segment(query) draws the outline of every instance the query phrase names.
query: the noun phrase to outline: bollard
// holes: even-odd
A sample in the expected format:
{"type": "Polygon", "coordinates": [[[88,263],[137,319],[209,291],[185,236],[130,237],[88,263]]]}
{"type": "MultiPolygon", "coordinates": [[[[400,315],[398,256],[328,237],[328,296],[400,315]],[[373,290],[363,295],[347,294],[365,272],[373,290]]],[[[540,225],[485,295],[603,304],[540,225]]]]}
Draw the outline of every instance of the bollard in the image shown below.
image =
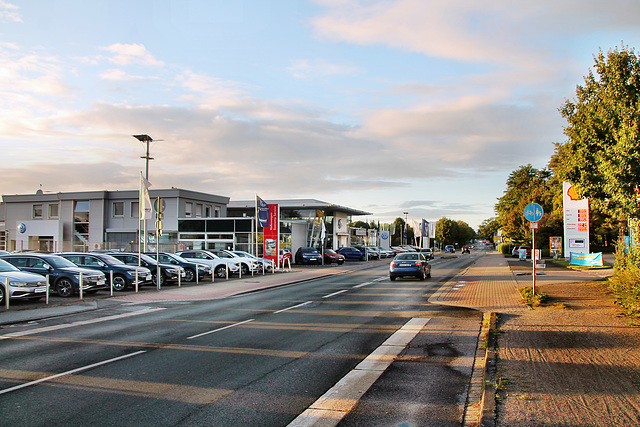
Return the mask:
{"type": "Polygon", "coordinates": [[[225,263],[226,269],[226,280],[230,279],[229,278],[229,267],[228,263],[225,263]]]}
{"type": "Polygon", "coordinates": [[[79,277],[79,296],[82,301],[83,298],[83,276],[82,272],[80,272],[79,277]]]}
{"type": "Polygon", "coordinates": [[[50,282],[50,280],[49,275],[46,275],[46,291],[45,300],[47,306],[49,303],[50,282]]]}
{"type": "Polygon", "coordinates": [[[179,268],[178,279],[178,287],[181,287],[181,273],[179,268]]]}
{"type": "Polygon", "coordinates": [[[5,305],[7,310],[9,310],[10,304],[10,288],[9,290],[10,283],[10,279],[7,277],[5,280],[5,305]]]}
{"type": "Polygon", "coordinates": [[[110,296],[113,296],[113,280],[114,276],[113,271],[114,270],[110,271],[110,296]]]}
{"type": "Polygon", "coordinates": [[[275,274],[275,262],[272,260],[271,259],[272,274],[275,274]]]}
{"type": "Polygon", "coordinates": [[[195,276],[196,285],[200,284],[199,283],[199,266],[200,265],[196,264],[196,270],[195,274],[196,278],[195,276]]]}
{"type": "Polygon", "coordinates": [[[138,268],[136,268],[135,277],[135,290],[136,294],[138,292],[139,280],[139,273],[138,268]]]}

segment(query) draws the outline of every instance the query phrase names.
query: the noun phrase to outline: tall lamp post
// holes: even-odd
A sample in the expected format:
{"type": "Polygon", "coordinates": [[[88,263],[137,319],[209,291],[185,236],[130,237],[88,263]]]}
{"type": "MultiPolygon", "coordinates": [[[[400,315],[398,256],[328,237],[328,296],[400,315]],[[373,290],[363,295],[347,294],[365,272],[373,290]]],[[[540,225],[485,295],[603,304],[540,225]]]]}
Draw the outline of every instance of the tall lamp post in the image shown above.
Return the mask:
{"type": "Polygon", "coordinates": [[[407,243],[407,218],[408,212],[403,212],[403,213],[405,216],[404,230],[403,237],[403,244],[406,245],[407,243]]]}
{"type": "MultiPolygon", "coordinates": [[[[145,174],[145,178],[148,183],[149,175],[149,161],[154,159],[150,155],[150,143],[154,141],[149,135],[143,134],[138,135],[131,135],[137,139],[144,144],[146,144],[146,148],[145,155],[140,157],[146,160],[145,174]]],[[[147,249],[147,244],[146,219],[140,218],[143,222],[143,243],[144,251],[148,250],[147,249]]],[[[140,243],[138,238],[138,246],[140,249],[140,243]]]]}

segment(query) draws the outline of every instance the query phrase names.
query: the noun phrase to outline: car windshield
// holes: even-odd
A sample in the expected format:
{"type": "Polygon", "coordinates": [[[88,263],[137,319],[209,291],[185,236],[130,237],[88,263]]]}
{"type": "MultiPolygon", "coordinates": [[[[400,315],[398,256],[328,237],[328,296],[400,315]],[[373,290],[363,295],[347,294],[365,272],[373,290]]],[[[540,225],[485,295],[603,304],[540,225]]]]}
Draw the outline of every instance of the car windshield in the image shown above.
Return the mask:
{"type": "Polygon", "coordinates": [[[49,256],[43,258],[46,262],[54,267],[58,268],[77,267],[77,265],[66,259],[62,257],[58,256],[49,256]]]}
{"type": "Polygon", "coordinates": [[[325,252],[329,254],[337,254],[334,250],[330,249],[325,249],[325,252]]]}
{"type": "Polygon", "coordinates": [[[156,264],[156,260],[149,256],[144,254],[141,254],[140,256],[142,260],[144,260],[148,263],[152,264],[156,264]]]}
{"type": "Polygon", "coordinates": [[[255,259],[257,259],[257,257],[252,254],[246,252],[240,251],[234,251],[233,253],[239,256],[244,257],[255,259]]]}
{"type": "Polygon", "coordinates": [[[396,259],[399,260],[419,260],[419,255],[416,253],[407,253],[403,254],[400,254],[396,256],[396,259]]]}
{"type": "Polygon", "coordinates": [[[124,262],[110,255],[102,255],[98,258],[107,264],[112,265],[124,265],[124,262]]]}
{"type": "Polygon", "coordinates": [[[313,248],[302,248],[301,250],[301,254],[302,253],[316,254],[319,253],[317,249],[313,248]]]}
{"type": "Polygon", "coordinates": [[[0,272],[9,272],[20,271],[18,268],[7,262],[3,260],[0,260],[0,272]]]}

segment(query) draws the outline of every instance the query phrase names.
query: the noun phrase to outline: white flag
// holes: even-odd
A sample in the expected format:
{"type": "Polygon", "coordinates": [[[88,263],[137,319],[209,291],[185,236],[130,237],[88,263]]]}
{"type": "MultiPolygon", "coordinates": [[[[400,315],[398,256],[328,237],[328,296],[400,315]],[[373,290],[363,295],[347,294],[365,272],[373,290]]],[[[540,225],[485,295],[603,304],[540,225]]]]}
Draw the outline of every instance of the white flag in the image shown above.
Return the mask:
{"type": "Polygon", "coordinates": [[[324,220],[321,220],[321,232],[320,239],[323,240],[325,238],[326,234],[326,229],[325,225],[324,220]]]}
{"type": "Polygon", "coordinates": [[[148,190],[148,187],[152,185],[142,176],[142,172],[140,172],[140,176],[141,180],[140,182],[139,203],[139,219],[150,219],[153,217],[152,212],[152,207],[148,190]]]}

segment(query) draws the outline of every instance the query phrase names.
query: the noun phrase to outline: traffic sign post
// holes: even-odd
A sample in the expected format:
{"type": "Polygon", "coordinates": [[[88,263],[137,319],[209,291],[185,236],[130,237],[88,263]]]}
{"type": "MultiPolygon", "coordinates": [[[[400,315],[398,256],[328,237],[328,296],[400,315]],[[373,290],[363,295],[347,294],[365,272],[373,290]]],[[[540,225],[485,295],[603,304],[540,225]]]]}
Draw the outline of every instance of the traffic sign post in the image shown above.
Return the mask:
{"type": "Polygon", "coordinates": [[[542,217],[544,213],[542,206],[536,203],[530,203],[525,207],[524,211],[524,215],[526,219],[530,221],[530,227],[532,234],[532,292],[535,296],[536,272],[536,262],[535,255],[536,251],[535,242],[535,231],[538,227],[538,222],[542,217]]]}

